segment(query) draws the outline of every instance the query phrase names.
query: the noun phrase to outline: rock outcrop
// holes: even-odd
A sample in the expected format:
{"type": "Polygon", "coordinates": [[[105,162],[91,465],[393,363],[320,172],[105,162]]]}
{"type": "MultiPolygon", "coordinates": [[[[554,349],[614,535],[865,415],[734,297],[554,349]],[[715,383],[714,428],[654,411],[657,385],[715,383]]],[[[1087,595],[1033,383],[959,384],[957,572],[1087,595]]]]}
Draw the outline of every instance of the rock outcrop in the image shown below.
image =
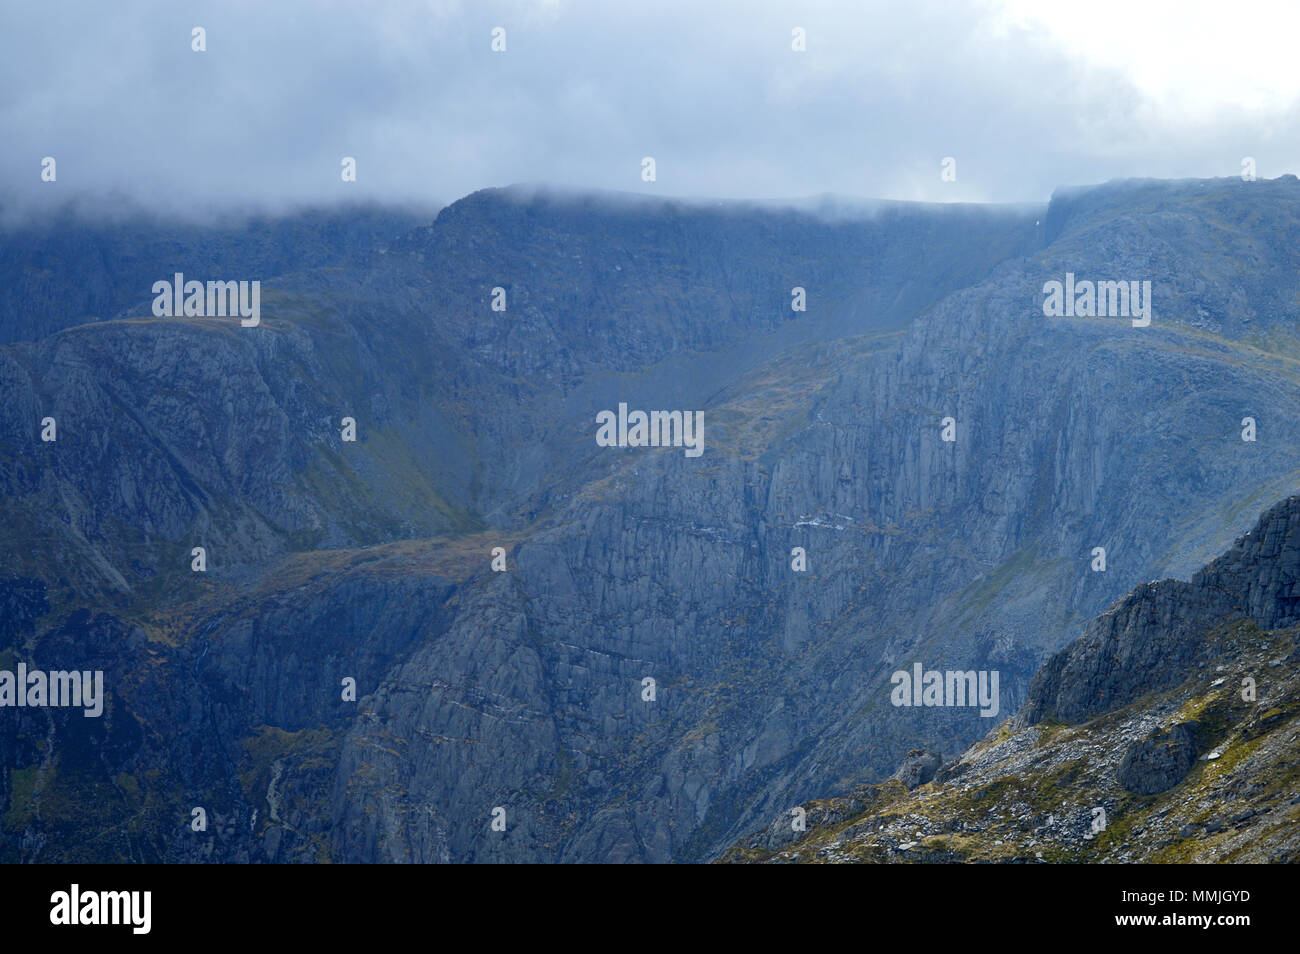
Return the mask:
{"type": "Polygon", "coordinates": [[[1145,585],[1087,626],[1084,634],[1048,662],[1034,680],[1024,708],[927,783],[907,790],[869,785],[844,798],[811,801],[804,811],[824,823],[778,845],[766,834],[741,839],[725,856],[730,861],[1007,862],[1293,862],[1300,860],[1300,800],[1295,793],[1300,771],[1300,620],[1295,614],[1292,581],[1300,570],[1300,497],[1291,497],[1267,511],[1253,530],[1185,585],[1145,585]],[[1150,666],[1151,684],[1134,683],[1129,668],[1150,666]]]}
{"type": "Polygon", "coordinates": [[[1125,790],[1140,795],[1151,795],[1166,791],[1183,780],[1196,763],[1198,753],[1194,724],[1181,723],[1131,744],[1118,768],[1118,777],[1125,790]]]}
{"type": "Polygon", "coordinates": [[[1189,584],[1169,580],[1141,586],[1089,624],[1079,639],[1050,658],[1031,683],[1022,719],[1027,725],[1051,720],[1076,723],[1130,702],[1145,693],[1162,690],[1182,681],[1216,623],[1244,616],[1266,631],[1283,629],[1300,623],[1300,497],[1291,497],[1264,514],[1255,529],[1237,540],[1231,550],[1195,574],[1189,584]]]}

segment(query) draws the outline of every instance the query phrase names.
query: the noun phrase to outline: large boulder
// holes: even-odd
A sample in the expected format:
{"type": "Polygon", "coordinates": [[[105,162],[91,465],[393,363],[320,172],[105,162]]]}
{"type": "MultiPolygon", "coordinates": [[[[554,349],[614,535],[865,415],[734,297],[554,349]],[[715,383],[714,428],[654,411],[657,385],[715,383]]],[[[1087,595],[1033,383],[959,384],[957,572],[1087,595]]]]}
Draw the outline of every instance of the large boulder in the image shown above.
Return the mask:
{"type": "Polygon", "coordinates": [[[1119,780],[1127,791],[1141,795],[1151,795],[1166,791],[1181,782],[1195,765],[1197,758],[1195,724],[1183,723],[1153,734],[1132,744],[1117,771],[1119,780]]]}

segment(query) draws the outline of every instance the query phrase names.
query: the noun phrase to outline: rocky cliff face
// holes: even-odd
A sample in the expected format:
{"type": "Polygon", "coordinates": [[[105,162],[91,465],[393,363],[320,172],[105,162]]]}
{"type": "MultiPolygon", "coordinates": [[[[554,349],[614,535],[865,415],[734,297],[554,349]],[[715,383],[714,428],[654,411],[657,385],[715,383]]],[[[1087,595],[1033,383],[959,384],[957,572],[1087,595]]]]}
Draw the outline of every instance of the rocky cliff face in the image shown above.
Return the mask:
{"type": "MultiPolygon", "coordinates": [[[[940,209],[900,205],[828,214],[490,189],[444,209],[433,223],[372,244],[362,260],[304,259],[263,286],[263,324],[148,317],[148,292],[115,291],[121,316],[0,348],[0,531],[5,539],[0,660],[101,659],[111,708],[102,722],[47,710],[0,718],[0,852],[13,859],[96,858],[312,861],[706,860],[803,800],[887,778],[914,747],[957,752],[990,726],[974,709],[892,707],[889,674],[911,666],[1001,672],[1000,717],[1022,705],[1037,666],[1115,598],[1146,579],[1188,575],[1293,485],[1300,413],[1294,243],[1259,239],[1297,230],[1300,184],[1289,181],[1119,184],[1060,196],[1045,210],[940,209]],[[596,447],[594,415],[623,401],[633,407],[704,410],[705,454],[596,447]],[[1135,329],[1126,318],[1045,318],[1041,285],[1065,274],[1153,281],[1153,325],[1135,329]],[[187,825],[199,804],[217,821],[202,838],[187,825]],[[105,838],[82,838],[88,801],[105,838]],[[56,444],[38,438],[46,414],[60,422],[56,444]],[[208,549],[206,573],[189,569],[195,545],[208,549]],[[341,440],[341,417],[356,418],[358,441],[341,440]],[[791,311],[792,287],[806,289],[808,311],[791,311]],[[1258,440],[1242,441],[1244,417],[1257,419],[1258,440]],[[507,550],[505,572],[489,569],[496,546],[507,550]]],[[[1041,694],[1064,714],[1099,702],[1041,694]]],[[[143,268],[169,275],[169,250],[143,268]]]]}
{"type": "Polygon", "coordinates": [[[1300,498],[1292,497],[1268,511],[1253,530],[1236,541],[1232,549],[1193,576],[1189,584],[1170,580],[1141,586],[1087,626],[1083,635],[1066,649],[1053,655],[1032,682],[1021,721],[1032,724],[1050,720],[1076,723],[1182,681],[1212,625],[1232,617],[1246,617],[1262,630],[1285,630],[1300,623],[1300,498]]]}
{"type": "Polygon", "coordinates": [[[1300,743],[1300,642],[1294,588],[1300,569],[1300,497],[1291,497],[1267,511],[1252,531],[1187,583],[1168,580],[1141,586],[1088,624],[1082,636],[1049,659],[1031,683],[1028,701],[1016,716],[918,786],[914,771],[922,752],[906,760],[897,780],[801,808],[812,823],[796,832],[786,818],[778,818],[763,832],[746,837],[726,855],[732,861],[870,861],[1295,862],[1300,856],[1300,743]]]}

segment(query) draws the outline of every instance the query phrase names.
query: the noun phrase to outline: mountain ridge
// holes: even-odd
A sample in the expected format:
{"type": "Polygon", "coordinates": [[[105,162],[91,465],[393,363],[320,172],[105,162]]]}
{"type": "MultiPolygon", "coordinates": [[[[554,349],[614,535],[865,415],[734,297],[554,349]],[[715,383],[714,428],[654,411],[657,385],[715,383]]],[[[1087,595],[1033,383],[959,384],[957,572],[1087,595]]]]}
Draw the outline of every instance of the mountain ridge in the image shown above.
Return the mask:
{"type": "Polygon", "coordinates": [[[1001,671],[1004,708],[1020,708],[1041,662],[1113,600],[1150,577],[1193,572],[1265,505],[1300,486],[1294,454],[1300,410],[1294,243],[1262,244],[1257,236],[1297,230],[1300,199],[1288,181],[1145,191],[1127,207],[1120,188],[1078,204],[1051,245],[1030,212],[906,210],[852,224],[750,210],[608,215],[488,194],[354,262],[298,267],[265,284],[261,328],[202,318],[95,323],[0,348],[0,531],[8,541],[0,581],[13,614],[0,654],[50,665],[98,659],[108,675],[109,712],[102,726],[27,713],[0,726],[6,761],[0,783],[1,852],[20,861],[82,857],[76,820],[89,799],[107,828],[128,817],[126,844],[93,842],[96,859],[344,861],[708,860],[793,803],[887,777],[916,745],[954,751],[988,729],[973,712],[889,709],[888,674],[910,663],[1001,671]],[[623,401],[642,408],[703,408],[705,455],[596,447],[594,414],[623,401]],[[1154,323],[1043,317],[1041,286],[1064,275],[1155,279],[1154,323]],[[200,803],[220,819],[219,837],[197,838],[179,823],[200,803]],[[59,419],[58,444],[38,441],[44,415],[59,419]],[[500,805],[512,820],[502,838],[485,821],[500,805]],[[192,546],[208,547],[207,572],[190,571],[192,546]],[[791,311],[791,288],[803,282],[810,311],[791,311]],[[1259,441],[1241,441],[1241,419],[1258,417],[1259,441]],[[342,678],[358,679],[357,703],[340,701],[342,678]],[[1108,570],[1089,570],[1093,547],[1107,547],[1108,570]],[[342,416],[357,420],[358,442],[340,439],[342,416]],[[507,549],[505,572],[490,570],[493,546],[507,549]],[[506,288],[507,311],[491,311],[494,286],[506,288]],[[661,687],[653,704],[640,697],[647,676],[661,687]],[[792,570],[793,547],[806,550],[807,571],[792,570]],[[78,745],[48,751],[49,732],[78,745]],[[951,415],[958,440],[939,436],[951,415]]]}

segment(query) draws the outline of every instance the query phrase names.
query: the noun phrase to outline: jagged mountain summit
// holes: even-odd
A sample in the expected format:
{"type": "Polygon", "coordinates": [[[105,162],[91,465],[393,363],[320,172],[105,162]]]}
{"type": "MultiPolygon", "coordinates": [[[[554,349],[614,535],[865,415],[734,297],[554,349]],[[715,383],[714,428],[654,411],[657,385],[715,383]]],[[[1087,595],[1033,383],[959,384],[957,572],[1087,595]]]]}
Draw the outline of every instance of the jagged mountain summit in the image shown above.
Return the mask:
{"type": "Polygon", "coordinates": [[[1168,580],[1142,585],[1089,623],[1081,637],[1049,658],[1031,682],[1028,700],[1015,716],[946,765],[928,751],[911,754],[893,780],[808,806],[802,831],[781,817],[728,852],[726,860],[774,862],[1197,862],[1295,863],[1300,857],[1300,499],[1291,497],[1265,512],[1254,529],[1188,582],[1168,580]]]}
{"type": "Polygon", "coordinates": [[[1297,283],[1300,182],[1127,182],[1062,192],[1040,209],[890,205],[828,210],[637,200],[508,188],[474,193],[414,227],[407,212],[374,209],[354,224],[327,216],[195,232],[81,223],[0,235],[0,280],[24,295],[0,356],[0,669],[103,671],[102,717],[52,708],[0,709],[0,856],[6,860],[411,861],[695,861],[713,858],[793,805],[887,779],[911,749],[958,752],[1027,700],[1032,674],[1108,604],[1147,579],[1187,578],[1297,484],[1300,407],[1297,283]],[[152,314],[152,284],[180,272],[201,281],[260,280],[261,321],[152,314]],[[599,445],[596,417],[624,406],[702,412],[704,452],[599,445]],[[914,666],[999,673],[996,710],[891,705],[891,674],[914,666]],[[1066,281],[1151,282],[1149,326],[1122,315],[1045,314],[1043,286],[1066,281]]]}

